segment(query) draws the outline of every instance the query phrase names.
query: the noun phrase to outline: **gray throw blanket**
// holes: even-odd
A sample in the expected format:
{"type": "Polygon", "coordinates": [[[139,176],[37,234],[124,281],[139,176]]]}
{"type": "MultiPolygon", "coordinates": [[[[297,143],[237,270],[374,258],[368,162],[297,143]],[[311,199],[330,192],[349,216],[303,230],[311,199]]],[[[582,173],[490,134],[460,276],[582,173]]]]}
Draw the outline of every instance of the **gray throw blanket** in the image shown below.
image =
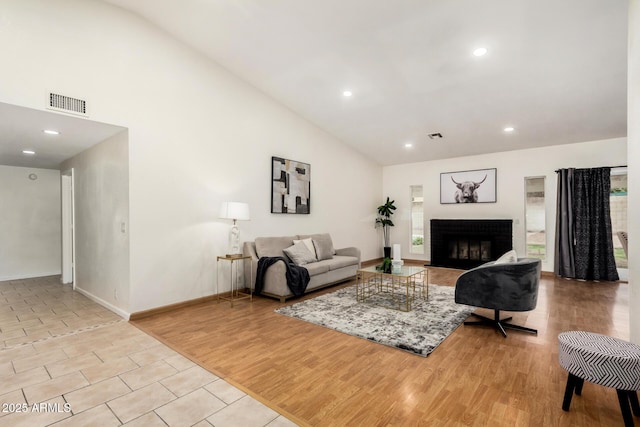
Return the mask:
{"type": "Polygon", "coordinates": [[[259,295],[261,294],[264,286],[264,276],[268,268],[275,263],[279,261],[284,261],[286,268],[286,273],[285,273],[287,285],[294,296],[298,297],[304,295],[307,286],[310,280],[310,277],[307,269],[289,262],[283,257],[262,257],[258,260],[254,293],[254,294],[259,295]]]}

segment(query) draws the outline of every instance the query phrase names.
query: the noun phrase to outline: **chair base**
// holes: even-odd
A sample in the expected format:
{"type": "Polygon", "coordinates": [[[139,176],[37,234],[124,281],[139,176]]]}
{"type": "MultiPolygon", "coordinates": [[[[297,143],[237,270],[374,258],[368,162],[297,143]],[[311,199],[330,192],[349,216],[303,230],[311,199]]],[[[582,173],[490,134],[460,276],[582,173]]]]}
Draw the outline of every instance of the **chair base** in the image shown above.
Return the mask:
{"type": "Polygon", "coordinates": [[[505,323],[512,319],[511,317],[500,319],[500,310],[494,310],[495,315],[494,319],[489,318],[472,312],[472,315],[477,317],[482,320],[476,321],[465,321],[464,324],[467,325],[487,325],[492,326],[499,330],[506,339],[507,335],[505,329],[509,329],[532,333],[537,334],[538,330],[521,326],[510,323],[505,323]]]}

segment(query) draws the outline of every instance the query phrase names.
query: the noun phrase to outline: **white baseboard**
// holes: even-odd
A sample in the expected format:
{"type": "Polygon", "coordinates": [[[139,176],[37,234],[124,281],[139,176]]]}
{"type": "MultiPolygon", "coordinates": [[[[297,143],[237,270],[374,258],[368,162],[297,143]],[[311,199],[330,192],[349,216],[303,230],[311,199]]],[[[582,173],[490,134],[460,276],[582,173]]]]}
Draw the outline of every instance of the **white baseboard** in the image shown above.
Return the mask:
{"type": "Polygon", "coordinates": [[[78,287],[75,287],[75,291],[76,291],[82,294],[93,301],[99,304],[122,317],[128,321],[130,317],[130,313],[127,312],[98,297],[94,295],[89,292],[78,287]]]}
{"type": "Polygon", "coordinates": [[[0,276],[0,281],[18,280],[35,278],[53,276],[60,276],[62,271],[57,271],[55,272],[49,272],[31,273],[27,273],[15,275],[7,276],[0,276]]]}

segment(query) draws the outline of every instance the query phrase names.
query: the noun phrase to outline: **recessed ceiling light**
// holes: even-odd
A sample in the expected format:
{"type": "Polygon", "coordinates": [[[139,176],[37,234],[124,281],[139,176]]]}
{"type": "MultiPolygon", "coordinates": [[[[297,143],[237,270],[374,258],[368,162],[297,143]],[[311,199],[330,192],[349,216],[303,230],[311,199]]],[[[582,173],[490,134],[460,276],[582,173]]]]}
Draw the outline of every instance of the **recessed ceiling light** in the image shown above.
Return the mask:
{"type": "Polygon", "coordinates": [[[504,132],[513,132],[515,130],[514,127],[506,127],[502,130],[504,130],[504,132]]]}
{"type": "Polygon", "coordinates": [[[353,93],[351,91],[347,90],[343,91],[343,96],[346,97],[351,97],[353,93]]]}
{"type": "Polygon", "coordinates": [[[46,129],[42,131],[46,134],[53,135],[59,135],[59,131],[47,129],[46,129]]]}
{"type": "Polygon", "coordinates": [[[483,56],[488,52],[487,48],[483,47],[479,47],[473,51],[473,55],[476,56],[483,56]]]}
{"type": "Polygon", "coordinates": [[[405,148],[412,148],[413,146],[413,144],[411,143],[405,143],[405,148]]]}
{"type": "Polygon", "coordinates": [[[23,150],[22,153],[26,155],[35,155],[35,151],[31,150],[23,150]]]}

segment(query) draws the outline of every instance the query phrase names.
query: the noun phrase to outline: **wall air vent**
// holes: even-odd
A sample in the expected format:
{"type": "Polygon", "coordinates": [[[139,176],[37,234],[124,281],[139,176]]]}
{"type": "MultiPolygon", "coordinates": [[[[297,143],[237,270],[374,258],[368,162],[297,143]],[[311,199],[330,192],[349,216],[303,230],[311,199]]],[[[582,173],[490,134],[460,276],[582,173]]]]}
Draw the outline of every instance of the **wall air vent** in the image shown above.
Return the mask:
{"type": "Polygon", "coordinates": [[[88,116],[87,109],[87,102],[84,100],[70,97],[50,92],[49,94],[48,109],[54,110],[67,113],[85,116],[88,116]]]}

